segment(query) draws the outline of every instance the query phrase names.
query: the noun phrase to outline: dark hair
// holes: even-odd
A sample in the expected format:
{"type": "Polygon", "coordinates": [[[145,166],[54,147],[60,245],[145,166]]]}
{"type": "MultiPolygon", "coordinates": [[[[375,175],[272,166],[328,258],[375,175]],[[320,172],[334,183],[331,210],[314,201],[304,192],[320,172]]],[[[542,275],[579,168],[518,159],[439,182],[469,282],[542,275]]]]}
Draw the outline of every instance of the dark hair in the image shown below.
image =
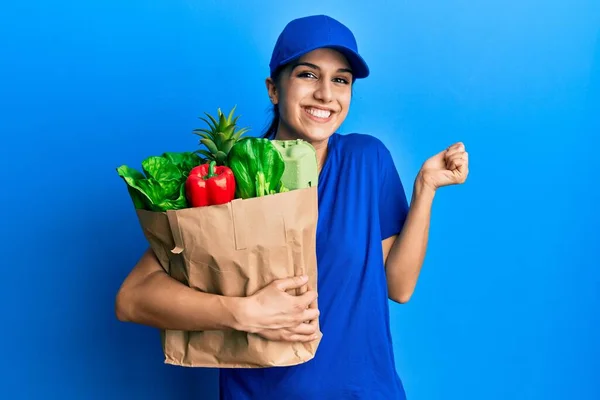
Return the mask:
{"type": "MultiPolygon", "coordinates": [[[[272,108],[273,117],[271,122],[269,126],[264,133],[262,137],[267,138],[271,136],[276,134],[277,130],[280,120],[280,116],[278,104],[274,104],[272,108]]],[[[278,85],[281,72],[286,66],[281,66],[275,70],[271,76],[271,79],[274,81],[275,85],[278,85]]]]}
{"type": "Polygon", "coordinates": [[[269,126],[264,133],[262,137],[267,138],[268,138],[276,133],[279,123],[280,118],[279,113],[279,109],[277,104],[275,104],[272,109],[273,115],[272,121],[271,122],[269,126]]]}

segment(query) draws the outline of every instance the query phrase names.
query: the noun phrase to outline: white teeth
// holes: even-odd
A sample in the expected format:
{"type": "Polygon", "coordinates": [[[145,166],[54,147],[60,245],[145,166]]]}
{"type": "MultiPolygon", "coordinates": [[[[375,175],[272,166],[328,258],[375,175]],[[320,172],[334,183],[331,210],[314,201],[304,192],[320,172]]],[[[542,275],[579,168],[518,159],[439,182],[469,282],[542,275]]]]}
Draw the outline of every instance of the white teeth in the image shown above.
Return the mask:
{"type": "Polygon", "coordinates": [[[331,114],[331,112],[329,111],[321,110],[313,108],[308,108],[307,111],[310,114],[319,118],[328,118],[331,114]]]}

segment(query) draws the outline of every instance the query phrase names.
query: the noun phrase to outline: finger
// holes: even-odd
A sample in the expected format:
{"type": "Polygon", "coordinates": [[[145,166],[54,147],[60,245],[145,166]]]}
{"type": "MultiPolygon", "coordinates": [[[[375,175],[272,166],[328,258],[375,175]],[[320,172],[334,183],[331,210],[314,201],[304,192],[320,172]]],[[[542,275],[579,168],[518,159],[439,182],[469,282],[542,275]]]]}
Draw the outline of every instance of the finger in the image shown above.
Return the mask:
{"type": "Polygon", "coordinates": [[[302,313],[296,317],[295,321],[298,323],[309,321],[311,321],[308,323],[314,324],[312,323],[316,324],[320,315],[320,312],[318,308],[309,308],[305,310],[302,313]]]}
{"type": "Polygon", "coordinates": [[[467,163],[468,163],[468,155],[465,151],[461,153],[457,153],[448,159],[446,163],[448,169],[456,169],[459,165],[463,165],[467,163]]]}
{"type": "Polygon", "coordinates": [[[464,163],[456,167],[461,176],[463,182],[465,181],[467,177],[469,172],[467,163],[464,163]]]}
{"type": "Polygon", "coordinates": [[[442,159],[446,156],[448,149],[444,149],[433,156],[432,158],[438,159],[442,159]]]}
{"type": "Polygon", "coordinates": [[[266,339],[270,341],[277,341],[300,342],[305,342],[312,341],[318,339],[320,334],[316,332],[305,334],[292,332],[287,329],[267,329],[256,332],[257,334],[266,339]]]}
{"type": "Polygon", "coordinates": [[[311,323],[319,317],[320,313],[319,308],[308,308],[300,303],[295,303],[292,313],[283,314],[279,317],[275,323],[271,328],[281,328],[283,327],[288,328],[297,325],[301,323],[311,323]]]}
{"type": "Polygon", "coordinates": [[[457,142],[448,147],[447,151],[452,151],[456,150],[463,151],[465,150],[465,146],[463,142],[459,141],[460,142],[457,142]]]}
{"type": "Polygon", "coordinates": [[[312,335],[316,333],[318,328],[319,327],[315,324],[307,323],[303,323],[286,329],[291,334],[312,335]]]}
{"type": "Polygon", "coordinates": [[[296,307],[301,310],[311,307],[316,300],[318,296],[317,292],[313,290],[309,290],[307,291],[301,295],[295,297],[296,307]]]}
{"type": "Polygon", "coordinates": [[[316,299],[309,305],[308,309],[313,309],[317,311],[317,317],[312,319],[313,320],[307,320],[308,323],[313,324],[318,324],[318,316],[320,312],[318,309],[318,303],[316,299]]]}
{"type": "Polygon", "coordinates": [[[466,161],[460,158],[455,158],[447,163],[447,167],[449,170],[453,170],[458,168],[459,166],[463,165],[466,161]]]}
{"type": "Polygon", "coordinates": [[[454,161],[450,164],[448,168],[450,172],[451,172],[453,176],[455,181],[461,183],[465,181],[468,174],[468,163],[461,159],[459,159],[454,161]]]}
{"type": "Polygon", "coordinates": [[[315,298],[308,306],[308,308],[318,308],[317,300],[318,296],[318,293],[315,293],[315,298]]]}
{"type": "Polygon", "coordinates": [[[459,153],[463,153],[466,152],[464,145],[454,145],[449,148],[448,149],[446,153],[446,158],[449,158],[454,155],[459,153]]]}
{"type": "Polygon", "coordinates": [[[307,335],[303,335],[293,334],[286,337],[284,338],[287,340],[293,342],[308,342],[316,340],[318,338],[318,334],[307,335]]]}
{"type": "Polygon", "coordinates": [[[287,291],[287,290],[299,288],[304,285],[308,282],[308,276],[295,276],[293,277],[285,278],[276,280],[275,283],[276,287],[281,291],[287,291]]]}

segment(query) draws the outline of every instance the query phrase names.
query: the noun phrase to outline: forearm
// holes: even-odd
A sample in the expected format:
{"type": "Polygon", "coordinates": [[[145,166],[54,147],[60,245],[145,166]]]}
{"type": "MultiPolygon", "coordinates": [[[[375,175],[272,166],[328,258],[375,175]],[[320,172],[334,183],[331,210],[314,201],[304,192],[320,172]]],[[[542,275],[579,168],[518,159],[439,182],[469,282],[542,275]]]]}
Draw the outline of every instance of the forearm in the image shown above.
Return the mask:
{"type": "Polygon", "coordinates": [[[402,230],[392,246],[386,260],[386,272],[389,296],[392,300],[402,303],[408,302],[414,291],[425,257],[427,247],[429,232],[432,203],[436,192],[423,183],[421,178],[417,177],[415,184],[408,214],[402,230]]]}
{"type": "Polygon", "coordinates": [[[148,254],[132,272],[117,295],[116,308],[117,318],[122,321],[132,322],[164,329],[192,331],[239,329],[238,316],[241,298],[227,297],[204,293],[191,288],[175,280],[169,276],[152,260],[148,254]]]}

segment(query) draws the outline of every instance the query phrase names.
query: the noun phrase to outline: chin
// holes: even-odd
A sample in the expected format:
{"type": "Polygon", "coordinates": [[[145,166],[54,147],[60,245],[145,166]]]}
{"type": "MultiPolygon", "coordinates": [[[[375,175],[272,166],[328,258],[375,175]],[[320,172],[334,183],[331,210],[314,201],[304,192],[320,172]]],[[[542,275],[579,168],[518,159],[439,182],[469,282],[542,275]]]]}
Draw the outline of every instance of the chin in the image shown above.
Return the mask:
{"type": "Polygon", "coordinates": [[[311,130],[302,132],[298,136],[303,139],[309,142],[322,142],[328,140],[330,136],[332,136],[335,132],[335,130],[319,128],[316,128],[311,130]]]}
{"type": "Polygon", "coordinates": [[[332,122],[326,124],[316,123],[309,121],[308,123],[304,123],[301,130],[299,131],[300,135],[299,136],[310,142],[320,142],[328,140],[337,130],[340,126],[334,121],[330,121],[332,122]]]}
{"type": "Polygon", "coordinates": [[[304,140],[310,143],[317,143],[327,141],[336,131],[339,126],[335,121],[331,121],[328,123],[316,123],[312,121],[303,120],[300,117],[298,122],[292,125],[288,125],[286,124],[281,126],[282,133],[282,137],[291,139],[296,138],[304,140]]]}

